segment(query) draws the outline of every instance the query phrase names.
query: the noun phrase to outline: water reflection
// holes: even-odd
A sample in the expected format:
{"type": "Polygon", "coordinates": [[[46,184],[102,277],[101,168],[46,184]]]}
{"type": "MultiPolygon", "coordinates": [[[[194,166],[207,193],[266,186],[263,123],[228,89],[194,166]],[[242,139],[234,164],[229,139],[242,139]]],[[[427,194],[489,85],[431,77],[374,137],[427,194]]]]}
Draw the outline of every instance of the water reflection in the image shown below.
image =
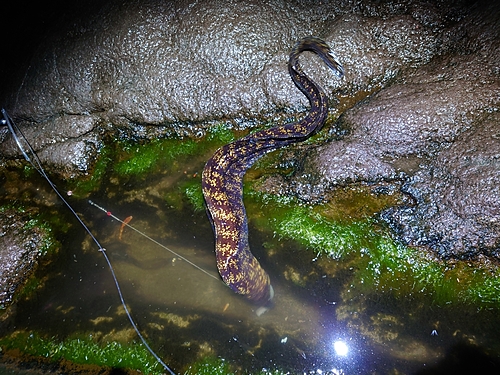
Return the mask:
{"type": "MultiPolygon", "coordinates": [[[[185,341],[176,343],[181,347],[188,347],[191,352],[219,355],[258,370],[270,364],[291,369],[307,369],[320,359],[321,363],[326,361],[329,353],[321,353],[316,349],[323,335],[323,328],[326,324],[316,301],[302,288],[289,282],[279,272],[273,276],[273,284],[276,292],[274,307],[260,317],[256,315],[257,307],[234,293],[219,280],[208,276],[153,243],[146,241],[138,233],[125,228],[119,241],[117,228],[120,224],[109,220],[99,225],[99,235],[111,258],[133,313],[138,313],[134,306],[149,306],[150,311],[141,311],[138,318],[140,325],[148,327],[148,335],[162,341],[166,332],[172,330],[185,341]],[[212,334],[217,329],[217,335],[212,334]]],[[[206,228],[210,236],[210,240],[205,239],[199,227],[190,227],[177,217],[166,224],[144,219],[134,212],[134,227],[168,243],[175,251],[212,274],[217,274],[211,237],[210,228],[206,228]],[[186,246],[185,239],[192,236],[197,238],[186,246]],[[168,233],[162,233],[162,225],[169,227],[168,233]],[[180,239],[170,233],[183,233],[180,239]]],[[[290,265],[301,263],[304,259],[275,259],[274,260],[290,269],[290,265]]],[[[329,314],[329,320],[336,318],[334,314],[329,314]]],[[[276,265],[270,265],[269,269],[276,269],[276,265]]],[[[301,274],[300,267],[295,269],[301,274]]]]}
{"type": "MultiPolygon", "coordinates": [[[[250,237],[253,250],[271,276],[275,292],[274,307],[260,317],[256,315],[257,307],[235,294],[216,277],[209,276],[127,227],[120,232],[122,224],[82,202],[78,210],[90,225],[107,251],[122,286],[127,304],[153,349],[180,374],[191,363],[207,355],[224,358],[243,372],[252,373],[275,368],[294,373],[320,374],[413,373],[424,365],[435,363],[444,356],[445,348],[464,338],[472,344],[493,346],[499,329],[495,312],[482,312],[482,320],[469,319],[478,311],[426,305],[425,299],[398,300],[391,294],[366,294],[360,285],[352,284],[349,261],[338,262],[327,259],[313,261],[313,256],[293,243],[274,239],[272,234],[251,229],[250,237]],[[439,327],[439,337],[431,332],[439,327]],[[267,244],[266,250],[258,244],[267,244]]],[[[129,342],[136,338],[120,307],[112,279],[102,258],[90,239],[76,229],[70,233],[56,262],[45,273],[45,288],[38,291],[35,298],[20,302],[12,326],[20,330],[31,330],[62,338],[80,332],[90,332],[102,342],[110,341],[129,342]]],[[[133,216],[133,226],[173,249],[212,275],[217,275],[214,256],[212,231],[204,214],[165,209],[163,204],[151,200],[146,204],[130,201],[120,205],[113,204],[114,213],[119,217],[133,216]]]]}
{"type": "Polygon", "coordinates": [[[349,349],[348,345],[343,341],[342,340],[338,340],[333,343],[333,347],[335,352],[338,356],[343,357],[347,356],[349,349]]]}

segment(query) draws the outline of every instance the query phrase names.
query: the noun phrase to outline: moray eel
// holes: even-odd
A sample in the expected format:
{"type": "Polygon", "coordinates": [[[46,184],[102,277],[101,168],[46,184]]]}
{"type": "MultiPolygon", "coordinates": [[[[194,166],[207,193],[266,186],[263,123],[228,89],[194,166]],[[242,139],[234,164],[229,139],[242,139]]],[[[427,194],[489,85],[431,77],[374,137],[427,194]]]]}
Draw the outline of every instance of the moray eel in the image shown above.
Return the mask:
{"type": "Polygon", "coordinates": [[[224,282],[234,291],[245,296],[253,302],[264,305],[272,299],[274,293],[268,275],[250,251],[248,239],[248,223],[243,200],[243,176],[256,160],[267,153],[293,143],[303,141],[321,129],[327,117],[328,111],[328,99],[322,89],[302,71],[298,61],[299,55],[304,51],[311,51],[317,54],[335,74],[338,78],[342,78],[344,73],[343,67],[325,42],[315,37],[308,37],[299,41],[291,51],[288,64],[289,73],[294,83],[308,98],[311,108],[306,117],[300,121],[259,131],[248,135],[218,149],[205,166],[202,175],[202,188],[207,210],[214,232],[217,267],[224,282]]]}

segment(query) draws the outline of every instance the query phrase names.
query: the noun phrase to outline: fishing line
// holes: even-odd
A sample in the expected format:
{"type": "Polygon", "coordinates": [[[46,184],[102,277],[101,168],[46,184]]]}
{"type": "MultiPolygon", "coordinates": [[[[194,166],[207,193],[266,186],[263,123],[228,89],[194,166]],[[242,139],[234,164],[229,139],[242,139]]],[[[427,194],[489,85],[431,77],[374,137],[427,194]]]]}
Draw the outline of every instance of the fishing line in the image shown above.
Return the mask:
{"type": "MultiPolygon", "coordinates": [[[[133,230],[154,243],[159,246],[168,251],[177,257],[183,260],[189,264],[202,272],[218,281],[222,281],[220,278],[210,273],[183,256],[174,251],[166,246],[155,240],[143,232],[132,226],[126,222],[120,219],[114,215],[109,211],[93,202],[93,201],[89,200],[88,203],[106,213],[106,215],[114,219],[133,230]]],[[[227,284],[222,283],[225,285],[227,284]]]]}
{"type": "Polygon", "coordinates": [[[77,219],[96,244],[99,250],[103,255],[107,263],[116,286],[121,303],[132,326],[145,347],[162,366],[172,375],[176,375],[176,374],[151,348],[146,341],[132,317],[130,312],[126,305],[121,289],[114,270],[105,250],[98,241],[71,206],[57,189],[45,172],[37,155],[22,132],[13,121],[4,109],[2,109],[3,120],[1,120],[1,124],[6,125],[18,147],[25,158],[49,184],[63,202],[77,219]],[[20,138],[17,136],[16,132],[20,135],[26,146],[33,158],[31,158],[22,146],[20,138]]]}

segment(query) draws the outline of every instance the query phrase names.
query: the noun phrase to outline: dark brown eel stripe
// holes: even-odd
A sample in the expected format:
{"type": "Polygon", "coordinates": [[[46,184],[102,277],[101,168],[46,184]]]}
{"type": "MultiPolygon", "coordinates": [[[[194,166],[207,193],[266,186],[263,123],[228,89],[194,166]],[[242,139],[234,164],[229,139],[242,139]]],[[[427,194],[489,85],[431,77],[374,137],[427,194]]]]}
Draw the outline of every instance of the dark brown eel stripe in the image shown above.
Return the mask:
{"type": "Polygon", "coordinates": [[[215,234],[215,249],[219,273],[226,284],[237,293],[244,295],[252,301],[262,304],[267,303],[273,295],[270,279],[250,250],[248,240],[248,224],[243,199],[243,176],[256,160],[268,152],[306,139],[321,129],[327,117],[328,111],[328,100],[322,89],[313,81],[304,74],[298,62],[299,55],[304,51],[314,51],[339,78],[343,77],[343,68],[325,42],[315,37],[308,37],[299,41],[293,48],[290,55],[288,66],[289,73],[296,86],[309,98],[311,108],[307,116],[300,121],[259,131],[224,146],[217,150],[213,156],[205,165],[202,177],[202,187],[207,209],[215,234]]]}

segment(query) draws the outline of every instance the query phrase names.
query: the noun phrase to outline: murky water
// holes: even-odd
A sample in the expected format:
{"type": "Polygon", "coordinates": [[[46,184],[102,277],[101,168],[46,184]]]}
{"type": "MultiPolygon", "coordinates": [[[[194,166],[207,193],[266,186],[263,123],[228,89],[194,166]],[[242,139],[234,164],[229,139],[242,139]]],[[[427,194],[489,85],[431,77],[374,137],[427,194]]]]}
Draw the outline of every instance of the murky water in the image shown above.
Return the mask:
{"type": "MultiPolygon", "coordinates": [[[[473,361],[477,355],[499,360],[500,319],[497,310],[475,308],[469,305],[438,305],[426,296],[414,295],[399,299],[389,292],[367,293],[358,291],[351,282],[354,263],[316,257],[292,241],[278,240],[268,229],[251,226],[250,239],[253,251],[270,275],[276,293],[273,308],[258,317],[254,306],[228,289],[219,279],[215,265],[213,236],[205,212],[195,212],[187,205],[181,210],[169,206],[157,191],[158,186],[169,188],[172,177],[159,176],[155,181],[156,188],[144,181],[129,182],[106,188],[89,198],[122,219],[132,215],[131,226],[179,254],[174,254],[127,227],[121,229],[121,224],[83,199],[69,199],[107,251],[133,316],[154,350],[178,373],[183,373],[190,364],[207,355],[223,358],[246,374],[276,368],[294,373],[325,372],[352,374],[412,374],[446,360],[450,350],[463,350],[473,361]],[[179,255],[188,259],[206,271],[202,272],[181,259],[179,255]]],[[[123,311],[109,270],[102,255],[89,237],[60,204],[61,218],[72,223],[69,231],[61,237],[62,251],[37,270],[41,287],[27,299],[21,299],[8,319],[3,322],[2,334],[6,335],[16,330],[34,332],[61,340],[79,334],[92,336],[102,342],[112,341],[127,342],[138,340],[123,311]]],[[[266,207],[262,206],[260,215],[266,215],[266,207]]]]}

